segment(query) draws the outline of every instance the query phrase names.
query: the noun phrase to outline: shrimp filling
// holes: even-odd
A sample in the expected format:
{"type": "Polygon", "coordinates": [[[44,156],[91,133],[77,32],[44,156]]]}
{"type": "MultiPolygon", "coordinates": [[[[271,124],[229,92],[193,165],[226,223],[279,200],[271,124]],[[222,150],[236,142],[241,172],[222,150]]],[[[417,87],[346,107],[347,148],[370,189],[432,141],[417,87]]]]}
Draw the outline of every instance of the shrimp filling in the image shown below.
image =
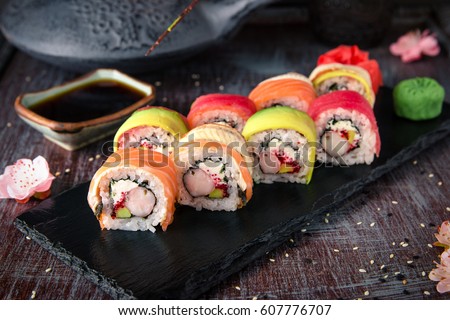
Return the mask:
{"type": "Polygon", "coordinates": [[[337,157],[342,156],[359,147],[361,140],[361,135],[358,128],[356,127],[350,119],[342,119],[338,120],[334,118],[328,121],[324,132],[321,137],[321,144],[323,148],[329,155],[333,157],[337,157]]]}

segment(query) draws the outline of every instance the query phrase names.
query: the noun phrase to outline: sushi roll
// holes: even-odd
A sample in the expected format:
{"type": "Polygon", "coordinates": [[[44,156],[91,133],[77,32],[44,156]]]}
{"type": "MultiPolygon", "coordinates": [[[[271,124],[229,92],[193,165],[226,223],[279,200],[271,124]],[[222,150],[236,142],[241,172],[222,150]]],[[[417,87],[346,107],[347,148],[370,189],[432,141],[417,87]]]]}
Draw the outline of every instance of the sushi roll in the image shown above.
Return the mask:
{"type": "Polygon", "coordinates": [[[375,101],[375,94],[372,88],[372,85],[369,73],[364,69],[360,67],[352,65],[347,65],[336,63],[332,63],[330,64],[326,64],[320,65],[313,70],[310,76],[310,78],[319,97],[320,96],[335,91],[343,91],[348,90],[357,92],[366,98],[366,99],[373,108],[375,101]]]}
{"type": "Polygon", "coordinates": [[[173,110],[162,107],[155,107],[147,106],[136,111],[126,120],[118,130],[114,138],[114,151],[126,148],[137,148],[141,147],[158,151],[167,155],[175,142],[183,135],[188,132],[188,128],[187,121],[184,116],[173,110]]]}
{"type": "Polygon", "coordinates": [[[210,123],[216,123],[228,125],[241,132],[248,118],[257,111],[254,104],[251,100],[244,96],[233,94],[216,94],[218,93],[199,96],[192,104],[187,119],[191,128],[194,128],[203,124],[210,123]]]}
{"type": "Polygon", "coordinates": [[[351,91],[336,91],[329,94],[322,96],[315,100],[309,111],[310,115],[315,122],[319,144],[317,150],[317,159],[322,162],[329,163],[336,165],[370,164],[374,159],[374,155],[378,156],[380,151],[381,143],[376,120],[372,109],[368,102],[362,96],[355,92],[351,91]]]}
{"type": "Polygon", "coordinates": [[[177,163],[179,192],[178,202],[183,205],[187,205],[196,208],[197,210],[206,209],[214,211],[221,210],[230,211],[234,211],[243,206],[251,199],[252,195],[253,183],[251,175],[241,154],[234,149],[218,142],[209,140],[196,140],[180,144],[179,152],[174,155],[176,165],[177,163]]]}
{"type": "Polygon", "coordinates": [[[99,222],[102,229],[115,229],[135,231],[139,230],[143,231],[148,230],[154,232],[156,226],[160,225],[163,231],[172,223],[178,189],[176,181],[176,171],[173,161],[167,156],[153,150],[129,148],[119,150],[111,155],[93,177],[89,187],[88,200],[89,205],[99,222]]]}
{"type": "Polygon", "coordinates": [[[313,172],[315,157],[316,131],[313,120],[304,112],[285,106],[279,106],[259,111],[249,119],[243,131],[243,136],[246,138],[249,151],[254,157],[253,177],[256,183],[289,182],[308,184],[310,180],[313,172]]]}
{"type": "Polygon", "coordinates": [[[265,108],[276,106],[288,106],[301,111],[307,111],[312,102],[316,97],[316,93],[310,80],[306,77],[300,74],[293,72],[273,77],[265,80],[259,84],[250,92],[249,97],[255,103],[257,110],[261,110],[265,108]]]}

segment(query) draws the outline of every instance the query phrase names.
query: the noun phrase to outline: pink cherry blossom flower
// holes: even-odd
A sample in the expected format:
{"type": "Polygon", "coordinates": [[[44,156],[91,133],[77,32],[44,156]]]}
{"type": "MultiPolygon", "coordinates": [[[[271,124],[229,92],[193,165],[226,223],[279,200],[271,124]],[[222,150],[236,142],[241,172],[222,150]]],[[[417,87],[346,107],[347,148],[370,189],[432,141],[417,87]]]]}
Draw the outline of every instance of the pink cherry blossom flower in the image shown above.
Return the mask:
{"type": "Polygon", "coordinates": [[[437,268],[432,270],[429,275],[429,278],[434,281],[439,281],[436,287],[438,292],[441,293],[450,292],[450,250],[448,249],[441,254],[441,260],[440,264],[436,262],[437,268]]]}
{"type": "Polygon", "coordinates": [[[439,54],[440,50],[439,44],[434,34],[431,34],[429,30],[424,30],[422,33],[418,30],[414,31],[411,31],[404,35],[399,38],[396,43],[390,45],[390,53],[397,56],[401,56],[402,61],[406,63],[418,60],[424,55],[431,56],[435,56],[439,54]]]}
{"type": "Polygon", "coordinates": [[[441,246],[449,250],[450,246],[450,222],[448,221],[444,221],[440,227],[438,227],[438,233],[435,234],[435,238],[436,237],[438,241],[434,243],[437,246],[441,246]]]}
{"type": "Polygon", "coordinates": [[[25,203],[33,196],[39,199],[46,199],[50,194],[50,189],[52,182],[55,177],[50,173],[47,161],[42,156],[38,156],[34,160],[26,159],[20,159],[15,164],[6,167],[3,175],[0,176],[0,199],[12,198],[21,203],[25,203]]]}

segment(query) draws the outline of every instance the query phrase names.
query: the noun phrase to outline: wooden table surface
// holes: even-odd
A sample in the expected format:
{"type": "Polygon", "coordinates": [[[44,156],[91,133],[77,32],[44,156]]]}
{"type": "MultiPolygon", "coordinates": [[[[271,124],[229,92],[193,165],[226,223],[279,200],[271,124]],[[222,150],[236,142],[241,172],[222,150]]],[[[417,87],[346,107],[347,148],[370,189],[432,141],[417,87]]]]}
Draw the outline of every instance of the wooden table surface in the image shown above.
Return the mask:
{"type": "MultiPolygon", "coordinates": [[[[340,209],[311,221],[306,231],[293,234],[291,240],[227,279],[200,297],[204,299],[362,299],[450,299],[450,294],[438,294],[428,275],[441,250],[429,245],[435,241],[434,236],[437,226],[444,220],[450,218],[450,141],[447,137],[417,157],[368,186],[340,209]]],[[[215,46],[198,56],[181,64],[148,74],[138,75],[139,79],[157,85],[157,104],[173,107],[186,112],[193,99],[202,94],[221,91],[246,95],[258,82],[269,76],[293,70],[307,74],[313,69],[317,57],[332,47],[317,42],[306,24],[274,25],[249,24],[243,27],[232,40],[215,46]]],[[[60,172],[53,184],[51,192],[55,195],[89,179],[106,157],[102,146],[106,139],[74,152],[68,152],[48,141],[18,118],[13,109],[14,98],[21,93],[39,90],[70,80],[78,75],[38,61],[0,42],[0,56],[5,63],[0,76],[0,139],[2,146],[0,156],[0,170],[20,158],[33,158],[40,154],[48,160],[53,173],[60,172]]],[[[14,219],[24,211],[36,205],[39,201],[33,200],[26,204],[18,204],[13,200],[0,200],[0,299],[29,299],[35,290],[35,299],[110,299],[108,295],[22,234],[13,225],[14,219]]],[[[386,86],[392,87],[400,80],[416,76],[429,76],[438,80],[447,90],[446,102],[450,101],[450,65],[447,51],[436,57],[405,65],[396,57],[390,56],[387,47],[410,26],[394,26],[382,44],[370,50],[371,55],[380,62],[386,86]]]]}

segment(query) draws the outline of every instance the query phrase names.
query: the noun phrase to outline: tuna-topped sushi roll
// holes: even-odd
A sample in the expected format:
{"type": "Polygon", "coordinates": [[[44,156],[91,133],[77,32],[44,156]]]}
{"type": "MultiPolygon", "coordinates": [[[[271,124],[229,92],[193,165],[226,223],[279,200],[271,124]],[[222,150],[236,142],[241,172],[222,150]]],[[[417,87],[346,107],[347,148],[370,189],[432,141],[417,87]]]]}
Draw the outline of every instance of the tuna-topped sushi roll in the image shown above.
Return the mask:
{"type": "Polygon", "coordinates": [[[174,142],[178,140],[180,136],[184,135],[188,130],[187,121],[184,116],[173,110],[162,107],[153,107],[147,106],[136,111],[124,122],[117,132],[114,138],[114,150],[132,147],[137,148],[141,147],[158,151],[165,154],[168,154],[174,142]]]}
{"type": "Polygon", "coordinates": [[[88,203],[100,223],[101,229],[117,229],[135,231],[139,230],[143,231],[148,230],[155,232],[155,226],[160,225],[164,231],[172,221],[175,208],[175,203],[178,190],[176,180],[176,171],[173,161],[167,156],[151,150],[130,148],[119,150],[112,154],[95,174],[91,182],[88,195],[88,203]]]}
{"type": "Polygon", "coordinates": [[[355,92],[351,91],[338,91],[322,96],[315,100],[309,111],[310,115],[315,122],[319,144],[317,151],[317,159],[322,162],[329,163],[336,165],[371,164],[374,158],[374,154],[378,156],[380,151],[381,142],[375,117],[372,109],[369,104],[362,96],[355,92]]]}
{"type": "Polygon", "coordinates": [[[189,113],[187,117],[190,127],[193,128],[206,123],[216,123],[228,125],[241,132],[248,118],[256,112],[256,108],[254,104],[251,100],[244,96],[233,94],[219,94],[218,93],[199,96],[192,104],[189,113]]]}
{"type": "Polygon", "coordinates": [[[236,141],[236,135],[224,129],[221,125],[212,126],[208,124],[209,128],[201,127],[196,134],[191,132],[180,141],[180,147],[174,157],[178,172],[178,183],[180,188],[178,200],[180,204],[191,206],[199,210],[203,209],[233,211],[243,206],[252,198],[253,181],[245,159],[238,151],[238,147],[232,147],[231,142],[236,141]],[[191,139],[197,136],[203,139],[191,139]]]}
{"type": "Polygon", "coordinates": [[[257,110],[275,106],[288,106],[301,111],[307,111],[312,102],[316,97],[316,93],[310,80],[306,77],[300,74],[292,72],[270,78],[263,81],[259,84],[250,92],[249,97],[255,103],[257,110]]]}
{"type": "Polygon", "coordinates": [[[375,97],[369,73],[364,69],[360,67],[352,65],[347,65],[336,63],[332,63],[330,64],[325,64],[317,66],[311,73],[310,78],[319,96],[335,91],[343,91],[348,90],[357,92],[366,98],[366,99],[373,108],[375,101],[375,97]]]}
{"type": "Polygon", "coordinates": [[[314,123],[310,117],[304,112],[284,106],[279,106],[259,111],[249,119],[243,131],[243,134],[247,141],[249,151],[254,157],[253,177],[256,182],[268,183],[277,182],[291,182],[307,184],[310,180],[313,172],[315,156],[316,133],[314,123]]]}

